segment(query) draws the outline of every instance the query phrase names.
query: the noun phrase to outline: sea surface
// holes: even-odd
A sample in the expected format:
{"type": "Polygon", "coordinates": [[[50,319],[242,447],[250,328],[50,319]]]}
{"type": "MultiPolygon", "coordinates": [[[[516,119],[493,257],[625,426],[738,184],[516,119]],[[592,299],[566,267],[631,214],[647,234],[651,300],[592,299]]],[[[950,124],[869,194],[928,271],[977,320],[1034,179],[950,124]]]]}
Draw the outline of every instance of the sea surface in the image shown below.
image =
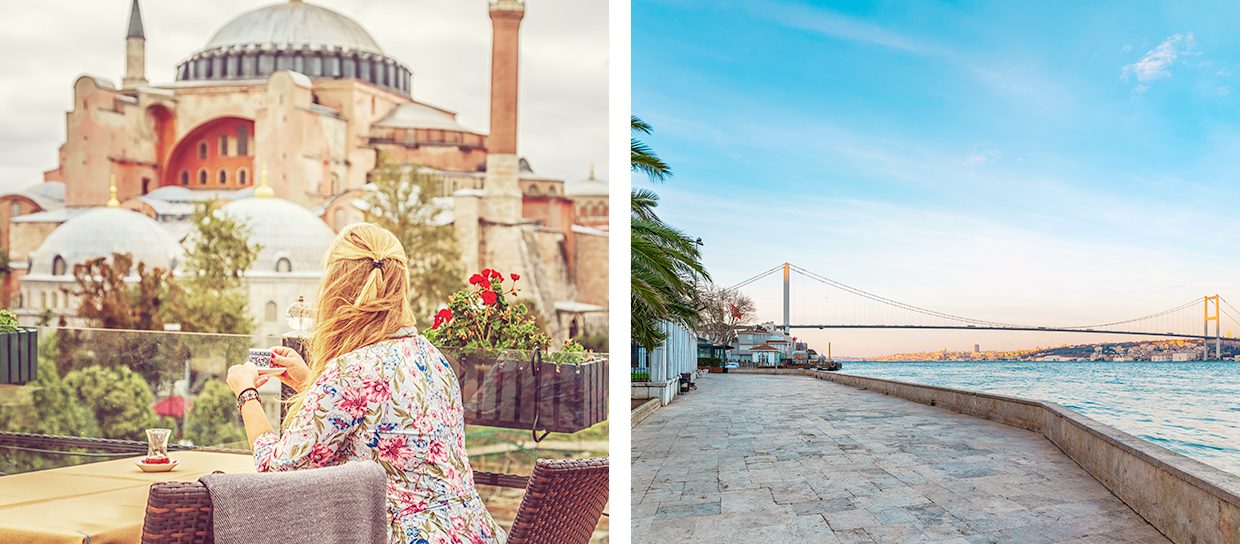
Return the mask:
{"type": "Polygon", "coordinates": [[[1240,362],[1117,363],[1109,362],[844,362],[843,373],[931,385],[986,392],[1058,403],[1097,420],[1228,472],[1240,475],[1240,362]]]}

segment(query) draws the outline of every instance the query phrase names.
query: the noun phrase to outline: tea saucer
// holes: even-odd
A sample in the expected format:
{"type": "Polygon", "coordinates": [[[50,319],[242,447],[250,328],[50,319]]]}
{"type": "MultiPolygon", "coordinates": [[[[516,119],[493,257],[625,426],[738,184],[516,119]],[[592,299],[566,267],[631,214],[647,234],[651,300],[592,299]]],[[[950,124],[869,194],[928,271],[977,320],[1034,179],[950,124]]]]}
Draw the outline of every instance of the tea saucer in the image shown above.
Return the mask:
{"type": "Polygon", "coordinates": [[[258,375],[275,375],[279,374],[284,373],[287,369],[283,367],[272,367],[268,368],[258,368],[258,375]]]}
{"type": "Polygon", "coordinates": [[[150,473],[161,472],[168,472],[173,470],[180,462],[171,458],[169,463],[146,463],[141,460],[135,461],[135,464],[144,472],[150,473]]]}

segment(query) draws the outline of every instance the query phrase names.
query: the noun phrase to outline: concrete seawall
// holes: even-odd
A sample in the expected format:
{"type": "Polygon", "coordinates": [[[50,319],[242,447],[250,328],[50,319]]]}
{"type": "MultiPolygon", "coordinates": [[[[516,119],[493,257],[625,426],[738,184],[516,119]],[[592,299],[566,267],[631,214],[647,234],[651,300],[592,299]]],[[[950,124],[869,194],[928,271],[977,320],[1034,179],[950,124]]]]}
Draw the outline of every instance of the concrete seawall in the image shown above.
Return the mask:
{"type": "Polygon", "coordinates": [[[1036,432],[1043,435],[1147,521],[1174,542],[1185,544],[1240,544],[1240,477],[1220,470],[1153,444],[1056,404],[998,395],[821,371],[786,369],[777,371],[764,369],[739,369],[740,373],[804,375],[872,391],[1036,432]]]}

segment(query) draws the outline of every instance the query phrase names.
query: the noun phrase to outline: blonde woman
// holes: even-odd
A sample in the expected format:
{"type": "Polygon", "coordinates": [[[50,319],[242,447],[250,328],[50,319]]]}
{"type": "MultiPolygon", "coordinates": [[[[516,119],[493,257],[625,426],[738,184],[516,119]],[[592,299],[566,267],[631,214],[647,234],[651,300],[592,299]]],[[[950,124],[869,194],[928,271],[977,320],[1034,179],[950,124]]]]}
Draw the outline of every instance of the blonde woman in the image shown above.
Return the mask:
{"type": "Polygon", "coordinates": [[[288,369],[279,378],[298,392],[291,401],[284,430],[278,436],[267,420],[254,389],[266,381],[251,362],[229,368],[227,380],[238,397],[238,403],[259,471],[285,471],[341,464],[351,460],[375,460],[387,471],[388,512],[391,520],[391,542],[496,544],[507,538],[486,509],[477,492],[465,450],[462,399],[455,374],[439,351],[413,329],[405,251],[392,233],[364,222],[346,228],[337,236],[326,256],[325,273],[318,296],[317,319],[309,349],[309,366],[293,349],[274,347],[274,364],[288,369]]]}

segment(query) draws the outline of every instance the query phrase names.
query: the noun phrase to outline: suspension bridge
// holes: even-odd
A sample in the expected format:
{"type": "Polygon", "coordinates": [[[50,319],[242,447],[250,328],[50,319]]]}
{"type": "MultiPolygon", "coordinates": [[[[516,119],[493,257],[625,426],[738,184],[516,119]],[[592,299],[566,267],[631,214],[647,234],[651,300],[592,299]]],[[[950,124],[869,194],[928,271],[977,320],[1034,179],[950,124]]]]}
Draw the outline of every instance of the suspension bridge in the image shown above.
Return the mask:
{"type": "Polygon", "coordinates": [[[1076,325],[1002,322],[959,315],[929,309],[878,295],[843,283],[793,264],[785,262],[728,287],[726,291],[741,290],[763,279],[782,272],[783,280],[783,331],[788,334],[792,329],[869,329],[1017,331],[1125,335],[1200,340],[1207,351],[1209,341],[1213,341],[1216,359],[1221,357],[1222,323],[1225,317],[1232,324],[1240,326],[1240,312],[1219,294],[1197,297],[1176,306],[1136,317],[1108,322],[1076,325]],[[799,321],[794,321],[792,314],[792,281],[795,277],[824,287],[835,296],[824,296],[822,311],[808,319],[803,311],[799,321]]]}

